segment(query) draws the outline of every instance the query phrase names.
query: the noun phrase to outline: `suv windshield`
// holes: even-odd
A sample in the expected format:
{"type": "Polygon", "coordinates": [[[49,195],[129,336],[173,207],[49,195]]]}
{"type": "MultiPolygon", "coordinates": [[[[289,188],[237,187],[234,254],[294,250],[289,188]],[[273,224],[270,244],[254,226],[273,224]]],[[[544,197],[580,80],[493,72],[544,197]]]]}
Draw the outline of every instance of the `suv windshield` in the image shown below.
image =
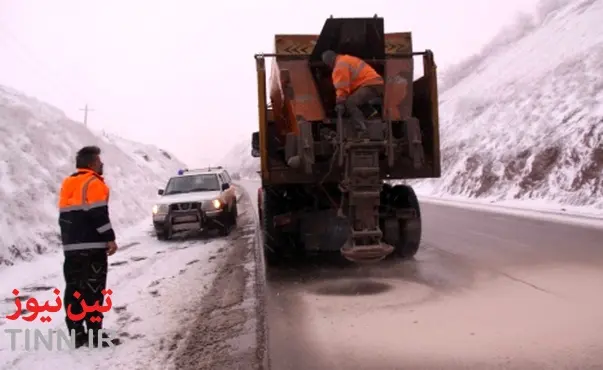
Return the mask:
{"type": "Polygon", "coordinates": [[[193,175],[177,177],[172,178],[168,183],[164,195],[202,191],[218,191],[220,190],[218,178],[215,174],[201,174],[199,175],[193,175]]]}

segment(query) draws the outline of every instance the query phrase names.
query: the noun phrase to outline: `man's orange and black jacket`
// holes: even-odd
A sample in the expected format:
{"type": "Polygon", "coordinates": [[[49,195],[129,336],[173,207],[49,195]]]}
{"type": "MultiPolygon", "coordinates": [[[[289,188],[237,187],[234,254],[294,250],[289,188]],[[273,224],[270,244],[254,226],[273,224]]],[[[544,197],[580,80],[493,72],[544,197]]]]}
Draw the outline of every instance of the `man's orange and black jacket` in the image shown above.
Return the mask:
{"type": "Polygon", "coordinates": [[[369,86],[382,86],[384,82],[383,78],[368,64],[361,59],[351,55],[342,54],[344,55],[338,55],[332,73],[332,78],[338,101],[345,99],[360,87],[369,86]]]}
{"type": "Polygon", "coordinates": [[[89,169],[78,169],[77,172],[64,179],[60,192],[59,207],[59,223],[64,251],[69,251],[89,249],[102,249],[107,248],[107,242],[115,240],[115,235],[110,221],[108,207],[109,189],[100,175],[89,169]]]}

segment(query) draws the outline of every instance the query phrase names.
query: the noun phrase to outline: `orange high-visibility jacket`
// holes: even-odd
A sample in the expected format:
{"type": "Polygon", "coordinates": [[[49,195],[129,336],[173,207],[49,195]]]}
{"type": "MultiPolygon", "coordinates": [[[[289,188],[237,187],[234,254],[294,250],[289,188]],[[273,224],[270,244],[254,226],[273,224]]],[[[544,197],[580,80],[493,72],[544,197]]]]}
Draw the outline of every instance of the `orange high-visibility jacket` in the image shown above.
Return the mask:
{"type": "Polygon", "coordinates": [[[59,204],[59,222],[63,247],[65,251],[88,249],[100,249],[107,248],[107,242],[115,240],[115,234],[110,221],[108,208],[109,190],[102,177],[92,170],[86,169],[78,169],[77,172],[65,178],[61,186],[59,204]]]}
{"type": "Polygon", "coordinates": [[[349,55],[339,55],[336,59],[335,65],[333,69],[332,76],[333,83],[336,90],[336,95],[338,100],[343,100],[360,87],[376,85],[384,85],[383,79],[372,67],[362,60],[356,57],[349,55]]]}

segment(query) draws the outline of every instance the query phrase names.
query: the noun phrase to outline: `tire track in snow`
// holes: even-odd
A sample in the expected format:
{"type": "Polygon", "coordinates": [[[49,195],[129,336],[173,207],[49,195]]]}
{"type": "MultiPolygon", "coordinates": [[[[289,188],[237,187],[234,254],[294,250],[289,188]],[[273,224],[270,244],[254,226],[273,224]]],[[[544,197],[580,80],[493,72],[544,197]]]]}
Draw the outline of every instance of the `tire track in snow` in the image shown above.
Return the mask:
{"type": "Polygon", "coordinates": [[[231,249],[212,284],[212,286],[200,303],[200,310],[195,319],[189,326],[186,335],[173,338],[170,346],[174,350],[167,354],[163,368],[183,370],[252,369],[265,369],[265,334],[263,316],[263,297],[260,292],[263,282],[257,275],[264,265],[260,262],[262,255],[258,254],[257,223],[249,195],[243,191],[239,201],[242,211],[239,216],[239,226],[229,237],[231,243],[231,249]]]}

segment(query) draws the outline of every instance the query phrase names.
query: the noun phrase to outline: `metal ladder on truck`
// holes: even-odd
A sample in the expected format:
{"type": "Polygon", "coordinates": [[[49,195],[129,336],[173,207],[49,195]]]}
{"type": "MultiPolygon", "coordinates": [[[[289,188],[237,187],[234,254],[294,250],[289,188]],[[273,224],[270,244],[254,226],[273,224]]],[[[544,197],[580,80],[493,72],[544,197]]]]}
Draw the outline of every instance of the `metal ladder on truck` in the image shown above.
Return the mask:
{"type": "Polygon", "coordinates": [[[368,138],[357,137],[350,133],[355,130],[344,126],[341,114],[337,118],[337,129],[339,137],[339,167],[344,166],[344,177],[340,187],[342,191],[342,212],[345,208],[351,229],[350,242],[341,248],[341,253],[346,259],[356,262],[375,262],[383,259],[394,250],[393,246],[382,243],[383,233],[379,226],[379,215],[380,197],[382,186],[379,158],[381,151],[389,149],[386,140],[372,140],[368,138]]]}

